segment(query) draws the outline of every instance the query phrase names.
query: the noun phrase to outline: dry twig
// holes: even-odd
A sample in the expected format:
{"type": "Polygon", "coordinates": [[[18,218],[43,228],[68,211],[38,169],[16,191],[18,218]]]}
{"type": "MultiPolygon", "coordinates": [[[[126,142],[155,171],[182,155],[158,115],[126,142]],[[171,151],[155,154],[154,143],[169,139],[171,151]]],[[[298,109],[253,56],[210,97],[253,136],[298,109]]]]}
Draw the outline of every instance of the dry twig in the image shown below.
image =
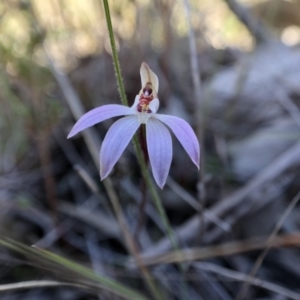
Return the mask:
{"type": "Polygon", "coordinates": [[[266,237],[255,238],[243,241],[225,243],[220,245],[176,251],[169,252],[164,254],[148,257],[143,259],[143,263],[146,265],[151,265],[164,264],[178,262],[185,262],[195,260],[202,260],[217,257],[232,255],[238,254],[265,248],[292,247],[300,245],[300,233],[296,234],[291,234],[275,237],[271,240],[266,242],[266,237]]]}
{"type": "Polygon", "coordinates": [[[258,287],[284,296],[290,299],[299,300],[300,300],[300,295],[290,290],[270,282],[252,277],[248,275],[219,266],[215,265],[216,264],[199,262],[194,264],[194,267],[202,270],[212,272],[228,279],[229,279],[242,282],[251,281],[252,281],[252,284],[258,287]]]}
{"type": "Polygon", "coordinates": [[[189,0],[183,0],[186,14],[186,18],[188,23],[189,35],[190,63],[191,65],[192,76],[194,91],[194,102],[195,110],[194,118],[196,121],[196,133],[201,146],[200,167],[200,173],[198,185],[199,203],[200,201],[199,209],[200,229],[200,233],[202,229],[202,234],[198,234],[200,238],[204,231],[204,221],[202,222],[204,213],[203,209],[205,206],[206,193],[205,182],[205,159],[204,136],[204,116],[201,109],[202,107],[201,103],[202,97],[201,82],[199,65],[198,60],[196,43],[195,38],[195,34],[192,26],[191,21],[190,5],[189,0]]]}
{"type": "Polygon", "coordinates": [[[238,300],[242,300],[245,296],[247,292],[249,287],[252,283],[258,270],[269,251],[272,246],[273,241],[275,240],[278,233],[286,219],[291,212],[300,200],[300,190],[288,206],[277,223],[274,229],[269,237],[266,242],[267,246],[261,254],[257,259],[251,271],[249,277],[253,279],[252,280],[250,279],[245,282],[242,287],[236,298],[238,300]]]}

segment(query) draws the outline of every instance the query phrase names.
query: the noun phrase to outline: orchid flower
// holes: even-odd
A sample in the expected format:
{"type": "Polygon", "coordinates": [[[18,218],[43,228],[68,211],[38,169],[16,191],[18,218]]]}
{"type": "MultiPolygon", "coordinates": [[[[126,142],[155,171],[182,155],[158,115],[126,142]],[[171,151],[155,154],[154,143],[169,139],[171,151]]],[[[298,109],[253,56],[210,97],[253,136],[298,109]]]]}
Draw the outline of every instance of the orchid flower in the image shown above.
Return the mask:
{"type": "Polygon", "coordinates": [[[157,76],[155,74],[146,63],[142,63],[140,71],[142,85],[142,89],[136,97],[132,107],[115,104],[106,105],[93,109],[82,116],[77,122],[69,134],[68,138],[87,128],[110,118],[124,115],[125,116],[114,123],[108,131],[103,141],[100,152],[100,174],[101,180],[107,177],[120,157],[141,124],[145,124],[146,128],[146,139],[149,158],[154,178],[161,189],[164,186],[169,172],[173,154],[172,149],[172,140],[168,127],[173,132],[195,165],[199,168],[199,162],[200,150],[198,141],[195,134],[189,124],[182,119],[174,116],[159,114],[156,113],[159,107],[159,101],[157,97],[159,84],[157,76]]]}

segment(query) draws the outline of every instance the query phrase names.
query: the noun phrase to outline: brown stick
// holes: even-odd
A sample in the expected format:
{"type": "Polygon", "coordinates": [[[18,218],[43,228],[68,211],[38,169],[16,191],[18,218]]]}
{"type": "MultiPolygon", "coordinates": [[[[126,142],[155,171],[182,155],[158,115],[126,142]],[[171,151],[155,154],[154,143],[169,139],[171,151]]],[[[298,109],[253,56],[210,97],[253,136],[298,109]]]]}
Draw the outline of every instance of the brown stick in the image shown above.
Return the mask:
{"type": "Polygon", "coordinates": [[[172,251],[165,254],[152,256],[143,259],[143,263],[146,265],[152,265],[183,262],[194,260],[202,260],[212,258],[238,254],[261,249],[267,248],[289,247],[293,247],[300,246],[300,233],[295,234],[289,234],[276,237],[269,242],[267,241],[268,237],[261,237],[250,239],[243,241],[225,243],[217,246],[213,246],[179,251],[172,251]]]}
{"type": "MultiPolygon", "coordinates": [[[[276,238],[276,237],[284,222],[290,213],[294,208],[296,206],[300,199],[300,190],[288,206],[277,223],[274,229],[269,237],[266,242],[267,246],[257,259],[249,275],[251,278],[255,278],[255,276],[260,267],[269,251],[271,247],[273,242],[276,238]]],[[[250,285],[252,284],[253,280],[249,280],[244,283],[241,289],[236,298],[236,300],[243,300],[248,290],[250,285]]]]}

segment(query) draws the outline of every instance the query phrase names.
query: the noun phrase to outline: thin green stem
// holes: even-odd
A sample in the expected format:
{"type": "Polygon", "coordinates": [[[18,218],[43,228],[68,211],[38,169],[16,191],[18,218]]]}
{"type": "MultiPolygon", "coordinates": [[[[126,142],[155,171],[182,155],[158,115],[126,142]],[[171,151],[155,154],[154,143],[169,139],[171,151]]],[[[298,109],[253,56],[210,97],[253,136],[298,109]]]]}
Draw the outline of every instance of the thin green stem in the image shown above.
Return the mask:
{"type": "Polygon", "coordinates": [[[116,45],[114,35],[111,19],[111,16],[109,7],[108,0],[103,0],[106,18],[109,35],[111,46],[112,51],[114,68],[118,86],[119,94],[120,92],[121,101],[124,105],[128,106],[128,103],[126,95],[122,77],[121,73],[121,69],[118,57],[116,45]]]}
{"type": "MultiPolygon", "coordinates": [[[[141,169],[147,185],[153,197],[156,208],[162,219],[168,235],[171,241],[174,249],[179,249],[178,243],[174,235],[169,221],[166,214],[160,198],[151,179],[147,166],[142,153],[141,147],[136,136],[135,136],[133,140],[134,146],[141,169]]],[[[112,50],[114,67],[120,95],[121,101],[124,105],[128,105],[127,97],[126,97],[121,71],[120,65],[117,52],[114,35],[110,14],[108,0],[103,0],[105,12],[111,45],[112,50]]]]}
{"type": "MultiPolygon", "coordinates": [[[[119,93],[121,98],[121,102],[128,107],[128,103],[121,73],[121,69],[118,57],[115,41],[110,12],[109,7],[108,0],[103,0],[107,24],[110,40],[112,52],[114,68],[118,86],[119,93]]],[[[145,178],[146,183],[149,187],[153,186],[150,189],[157,200],[154,202],[160,202],[157,194],[153,185],[149,185],[149,180],[146,179],[150,178],[148,173],[146,164],[142,155],[141,147],[136,138],[134,140],[134,146],[138,153],[138,159],[142,169],[143,174],[145,178]],[[155,193],[157,196],[156,198],[155,193]]],[[[147,269],[142,269],[147,283],[155,299],[163,299],[160,290],[156,286],[152,278],[150,277],[147,269]]],[[[166,228],[169,233],[171,228],[164,212],[161,202],[159,207],[160,207],[159,211],[163,219],[165,224],[167,224],[166,228]],[[163,214],[160,212],[163,211],[163,214]]],[[[174,238],[171,239],[174,240],[174,238]]]]}

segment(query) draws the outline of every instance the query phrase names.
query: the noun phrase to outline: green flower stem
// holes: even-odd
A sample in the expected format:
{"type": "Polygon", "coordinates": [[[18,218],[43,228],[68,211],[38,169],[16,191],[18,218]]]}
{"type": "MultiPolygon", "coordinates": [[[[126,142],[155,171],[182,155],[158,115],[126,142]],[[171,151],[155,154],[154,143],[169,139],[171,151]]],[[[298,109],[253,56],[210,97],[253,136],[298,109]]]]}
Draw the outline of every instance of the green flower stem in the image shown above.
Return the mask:
{"type": "MultiPolygon", "coordinates": [[[[166,214],[160,198],[156,190],[152,181],[145,161],[143,157],[141,147],[136,136],[135,136],[133,140],[134,146],[141,169],[147,185],[151,193],[154,200],[154,203],[159,214],[163,221],[165,228],[166,226],[167,233],[173,245],[174,249],[178,249],[178,243],[174,236],[172,229],[166,214]]],[[[120,65],[117,52],[114,35],[110,14],[109,6],[108,4],[108,0],[103,0],[106,18],[107,24],[111,45],[112,50],[114,67],[117,81],[120,95],[122,104],[128,106],[127,98],[125,92],[121,71],[120,65]]]]}
{"type": "Polygon", "coordinates": [[[118,88],[123,105],[129,106],[128,105],[128,103],[126,95],[122,77],[121,73],[121,69],[118,57],[116,45],[114,35],[111,19],[111,16],[109,7],[108,0],[103,0],[106,18],[109,35],[110,40],[113,59],[113,61],[115,73],[117,80],[118,88]]]}
{"type": "MultiPolygon", "coordinates": [[[[178,249],[178,245],[176,240],[173,235],[171,227],[167,217],[160,199],[154,186],[151,180],[150,174],[149,174],[146,163],[143,157],[141,147],[136,136],[134,138],[134,147],[136,151],[139,163],[141,167],[143,176],[144,176],[147,185],[150,190],[154,200],[157,209],[160,215],[167,230],[167,232],[175,249],[178,249]]],[[[128,106],[128,103],[121,73],[121,69],[118,57],[115,41],[113,29],[111,19],[109,7],[108,0],[103,0],[105,13],[112,51],[113,61],[118,87],[119,92],[121,99],[122,104],[128,106]]],[[[155,285],[154,281],[148,276],[145,276],[148,285],[156,299],[162,299],[161,294],[155,285]]]]}

